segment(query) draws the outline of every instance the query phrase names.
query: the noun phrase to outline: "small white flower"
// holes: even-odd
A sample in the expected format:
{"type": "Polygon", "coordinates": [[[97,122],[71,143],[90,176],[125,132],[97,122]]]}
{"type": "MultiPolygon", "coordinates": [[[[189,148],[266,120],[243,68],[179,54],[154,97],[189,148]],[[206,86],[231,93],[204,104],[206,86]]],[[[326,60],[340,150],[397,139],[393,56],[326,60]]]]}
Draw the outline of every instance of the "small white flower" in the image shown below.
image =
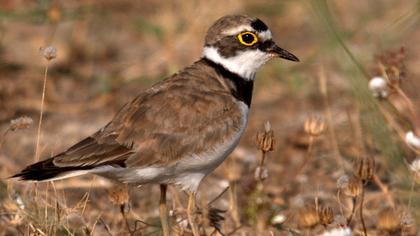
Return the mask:
{"type": "Polygon", "coordinates": [[[284,223],[286,219],[287,219],[285,215],[281,214],[278,214],[274,216],[271,221],[273,225],[274,224],[280,224],[284,223]]]}
{"type": "Polygon", "coordinates": [[[420,158],[418,158],[412,162],[410,166],[410,169],[414,172],[420,172],[420,158]]]}
{"type": "Polygon", "coordinates": [[[387,83],[386,80],[381,77],[373,77],[369,82],[369,88],[372,93],[374,97],[385,98],[389,95],[387,87],[387,83]]]}
{"type": "Polygon", "coordinates": [[[351,236],[353,235],[351,229],[346,227],[347,228],[335,228],[325,232],[319,236],[351,236]]]}
{"type": "Polygon", "coordinates": [[[420,149],[420,138],[415,135],[412,131],[410,131],[406,133],[405,137],[405,141],[408,145],[417,149],[420,149]]]}

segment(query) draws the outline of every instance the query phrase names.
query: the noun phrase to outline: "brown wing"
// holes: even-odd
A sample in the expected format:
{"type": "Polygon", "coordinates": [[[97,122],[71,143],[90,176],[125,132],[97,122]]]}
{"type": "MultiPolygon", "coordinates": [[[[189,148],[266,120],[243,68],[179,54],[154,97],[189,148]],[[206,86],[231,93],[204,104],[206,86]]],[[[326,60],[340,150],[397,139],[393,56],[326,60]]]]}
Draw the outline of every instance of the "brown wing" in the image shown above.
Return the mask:
{"type": "Polygon", "coordinates": [[[93,167],[103,165],[112,165],[125,166],[125,161],[129,156],[133,154],[132,147],[127,145],[122,145],[118,143],[110,137],[106,140],[102,139],[98,139],[97,135],[98,136],[102,135],[100,130],[98,132],[74,145],[70,148],[64,152],[54,157],[53,161],[56,166],[61,167],[66,167],[71,166],[76,167],[93,167]]]}
{"type": "Polygon", "coordinates": [[[145,91],[130,103],[126,104],[108,125],[90,137],[77,144],[55,159],[54,163],[59,166],[118,164],[126,166],[144,166],[174,162],[188,155],[202,153],[229,138],[240,129],[242,115],[232,96],[215,78],[203,80],[200,70],[190,69],[178,75],[160,83],[145,91]]]}

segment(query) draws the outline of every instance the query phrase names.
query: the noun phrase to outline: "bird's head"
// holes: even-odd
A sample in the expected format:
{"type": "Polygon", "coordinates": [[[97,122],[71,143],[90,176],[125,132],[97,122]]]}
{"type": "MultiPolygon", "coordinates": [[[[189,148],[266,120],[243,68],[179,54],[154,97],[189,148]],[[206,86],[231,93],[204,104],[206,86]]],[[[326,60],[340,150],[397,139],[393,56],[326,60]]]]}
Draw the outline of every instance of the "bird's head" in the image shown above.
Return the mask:
{"type": "Polygon", "coordinates": [[[208,59],[218,64],[222,65],[226,69],[238,75],[247,80],[254,80],[256,72],[262,65],[272,58],[277,57],[293,61],[300,61],[297,57],[284,49],[280,48],[272,39],[272,34],[264,22],[257,18],[241,15],[229,15],[221,18],[214,23],[209,29],[205,38],[205,43],[203,51],[203,56],[208,59]]]}

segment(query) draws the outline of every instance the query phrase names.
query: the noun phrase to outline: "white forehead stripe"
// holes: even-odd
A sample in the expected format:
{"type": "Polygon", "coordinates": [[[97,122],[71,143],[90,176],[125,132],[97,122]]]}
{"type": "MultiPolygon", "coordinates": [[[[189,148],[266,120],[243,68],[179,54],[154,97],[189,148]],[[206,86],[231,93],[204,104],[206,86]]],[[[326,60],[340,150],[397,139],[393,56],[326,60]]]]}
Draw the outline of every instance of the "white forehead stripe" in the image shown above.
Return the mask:
{"type": "Polygon", "coordinates": [[[243,25],[233,28],[231,28],[227,30],[223,31],[223,34],[228,35],[235,35],[245,31],[254,31],[254,30],[251,26],[247,25],[243,25]]]}
{"type": "MultiPolygon", "coordinates": [[[[228,35],[236,35],[242,32],[246,31],[255,32],[255,31],[251,26],[247,25],[244,25],[240,26],[223,31],[223,34],[228,35]]],[[[257,32],[258,37],[263,41],[269,40],[272,39],[272,35],[271,31],[267,29],[268,30],[257,32]]]]}
{"type": "Polygon", "coordinates": [[[258,32],[258,35],[261,40],[262,38],[262,41],[271,40],[272,38],[272,34],[270,30],[266,30],[264,31],[258,32]]]}

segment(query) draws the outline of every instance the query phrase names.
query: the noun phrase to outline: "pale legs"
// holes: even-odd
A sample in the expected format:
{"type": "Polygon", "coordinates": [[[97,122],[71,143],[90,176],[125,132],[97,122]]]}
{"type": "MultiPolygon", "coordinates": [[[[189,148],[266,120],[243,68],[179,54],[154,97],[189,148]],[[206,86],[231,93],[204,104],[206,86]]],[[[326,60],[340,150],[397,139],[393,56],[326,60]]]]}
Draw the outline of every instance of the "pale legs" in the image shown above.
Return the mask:
{"type": "Polygon", "coordinates": [[[187,212],[188,220],[192,230],[194,236],[200,236],[199,230],[196,224],[195,217],[195,207],[196,193],[194,192],[189,192],[189,198],[187,212]]]}
{"type": "Polygon", "coordinates": [[[170,230],[168,218],[168,214],[166,202],[166,197],[167,185],[165,184],[160,184],[160,191],[161,191],[159,208],[161,224],[162,225],[163,235],[166,236],[170,236],[170,230]]]}

